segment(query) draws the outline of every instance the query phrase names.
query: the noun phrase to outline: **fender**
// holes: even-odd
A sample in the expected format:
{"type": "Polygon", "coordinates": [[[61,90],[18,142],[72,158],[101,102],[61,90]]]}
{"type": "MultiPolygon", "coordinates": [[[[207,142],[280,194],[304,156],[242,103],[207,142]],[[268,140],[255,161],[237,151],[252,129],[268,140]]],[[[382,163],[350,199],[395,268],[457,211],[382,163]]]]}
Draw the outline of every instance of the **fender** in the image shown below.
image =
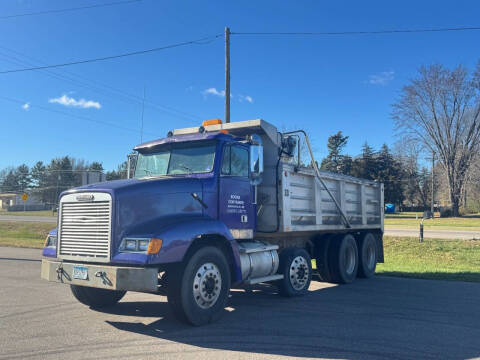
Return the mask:
{"type": "MultiPolygon", "coordinates": [[[[42,251],[42,256],[56,258],[56,247],[44,247],[42,251]]],[[[55,228],[49,232],[48,236],[57,236],[57,229],[55,228]]]]}
{"type": "MultiPolygon", "coordinates": [[[[204,235],[217,235],[226,239],[232,249],[234,272],[233,276],[236,281],[241,281],[241,272],[238,245],[231,233],[224,223],[215,219],[203,217],[189,217],[170,222],[167,226],[159,226],[156,231],[150,231],[143,236],[162,239],[163,244],[159,253],[154,255],[141,254],[137,253],[119,253],[112,258],[112,262],[124,263],[125,262],[149,265],[157,265],[181,262],[184,258],[188,250],[195,240],[204,235]]],[[[135,236],[143,237],[142,235],[135,232],[135,236]]]]}
{"type": "Polygon", "coordinates": [[[201,236],[206,235],[217,235],[221,236],[227,240],[231,248],[233,256],[234,277],[237,281],[241,281],[241,272],[238,245],[231,233],[224,223],[218,220],[207,218],[200,218],[198,219],[193,219],[189,221],[174,225],[162,231],[154,236],[163,240],[162,248],[158,254],[154,255],[150,255],[149,264],[169,263],[182,261],[193,242],[201,236]]]}

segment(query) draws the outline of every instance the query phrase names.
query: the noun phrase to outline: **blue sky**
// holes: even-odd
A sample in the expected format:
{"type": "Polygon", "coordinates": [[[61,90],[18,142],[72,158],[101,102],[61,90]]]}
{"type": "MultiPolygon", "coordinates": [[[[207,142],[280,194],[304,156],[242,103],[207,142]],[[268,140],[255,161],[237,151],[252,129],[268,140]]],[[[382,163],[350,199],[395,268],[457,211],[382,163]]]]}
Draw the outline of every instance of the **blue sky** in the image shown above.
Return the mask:
{"type": "MultiPolygon", "coordinates": [[[[202,119],[223,118],[224,54],[222,38],[207,44],[196,45],[114,60],[73,66],[55,70],[0,74],[0,168],[25,163],[31,166],[38,160],[48,161],[53,157],[67,155],[103,163],[106,169],[114,169],[140,140],[141,98],[145,86],[147,103],[144,114],[144,141],[164,136],[169,129],[199,125],[202,119]],[[181,111],[164,111],[163,106],[181,111]],[[18,102],[6,101],[5,96],[18,102]]],[[[350,137],[347,152],[356,156],[365,140],[378,149],[384,142],[392,146],[396,138],[390,114],[392,105],[402,88],[422,64],[441,63],[450,67],[460,64],[473,68],[480,58],[479,31],[463,32],[330,37],[231,36],[231,61],[232,121],[262,118],[283,129],[303,128],[309,131],[319,158],[325,155],[327,137],[340,130],[350,137]]],[[[162,46],[222,33],[227,24],[233,32],[299,32],[375,30],[468,26],[480,26],[478,1],[241,1],[168,1],[144,0],[136,3],[56,14],[0,19],[0,71],[37,65],[59,63],[104,56],[162,46]]],[[[3,0],[0,5],[0,16],[97,4],[107,0],[64,1],[58,0],[3,0]]]]}

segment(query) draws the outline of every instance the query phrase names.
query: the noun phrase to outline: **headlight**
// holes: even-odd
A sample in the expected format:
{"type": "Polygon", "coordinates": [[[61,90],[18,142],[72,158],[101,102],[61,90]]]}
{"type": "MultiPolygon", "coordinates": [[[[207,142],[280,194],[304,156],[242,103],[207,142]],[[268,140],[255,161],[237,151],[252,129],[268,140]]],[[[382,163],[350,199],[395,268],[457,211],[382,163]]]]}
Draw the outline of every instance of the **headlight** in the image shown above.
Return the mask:
{"type": "Polygon", "coordinates": [[[136,251],[137,249],[137,241],[132,239],[127,239],[129,240],[125,240],[125,250],[132,251],[136,251]]]}
{"type": "Polygon", "coordinates": [[[140,252],[150,254],[157,254],[160,250],[162,246],[162,240],[155,238],[124,238],[120,246],[120,251],[125,252],[140,252]]]}
{"type": "Polygon", "coordinates": [[[48,235],[45,241],[44,247],[56,247],[57,245],[57,236],[55,235],[48,235]]]}
{"type": "Polygon", "coordinates": [[[146,251],[148,248],[150,241],[151,240],[142,240],[138,241],[138,249],[141,251],[146,251]]]}

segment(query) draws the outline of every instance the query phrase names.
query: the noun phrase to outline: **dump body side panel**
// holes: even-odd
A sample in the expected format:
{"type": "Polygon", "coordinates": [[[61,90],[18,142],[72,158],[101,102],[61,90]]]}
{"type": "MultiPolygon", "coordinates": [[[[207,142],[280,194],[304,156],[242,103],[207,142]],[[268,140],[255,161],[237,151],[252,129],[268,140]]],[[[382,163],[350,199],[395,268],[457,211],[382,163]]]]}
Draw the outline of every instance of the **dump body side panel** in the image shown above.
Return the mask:
{"type": "Polygon", "coordinates": [[[282,163],[279,170],[280,184],[279,190],[280,214],[281,226],[279,230],[284,232],[305,231],[340,230],[346,228],[340,212],[330,194],[334,197],[349,221],[351,230],[372,229],[383,230],[383,184],[327,172],[321,172],[322,178],[330,193],[328,193],[311,168],[302,167],[298,168],[291,164],[282,163]]]}

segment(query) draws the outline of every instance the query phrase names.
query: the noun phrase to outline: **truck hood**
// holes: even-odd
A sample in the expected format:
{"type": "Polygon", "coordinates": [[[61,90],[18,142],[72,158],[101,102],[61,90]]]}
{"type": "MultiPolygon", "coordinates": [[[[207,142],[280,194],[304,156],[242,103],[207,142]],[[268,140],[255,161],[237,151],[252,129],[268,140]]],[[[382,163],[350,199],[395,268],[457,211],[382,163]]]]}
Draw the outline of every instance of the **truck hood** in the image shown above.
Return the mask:
{"type": "Polygon", "coordinates": [[[65,193],[96,192],[106,192],[111,194],[113,215],[112,220],[112,256],[116,253],[122,239],[127,236],[149,236],[172,223],[178,221],[182,218],[199,217],[203,216],[203,206],[193,198],[192,193],[196,193],[199,197],[203,199],[203,179],[193,178],[170,177],[167,178],[135,179],[112,181],[84,186],[70,190],[65,193]]]}

